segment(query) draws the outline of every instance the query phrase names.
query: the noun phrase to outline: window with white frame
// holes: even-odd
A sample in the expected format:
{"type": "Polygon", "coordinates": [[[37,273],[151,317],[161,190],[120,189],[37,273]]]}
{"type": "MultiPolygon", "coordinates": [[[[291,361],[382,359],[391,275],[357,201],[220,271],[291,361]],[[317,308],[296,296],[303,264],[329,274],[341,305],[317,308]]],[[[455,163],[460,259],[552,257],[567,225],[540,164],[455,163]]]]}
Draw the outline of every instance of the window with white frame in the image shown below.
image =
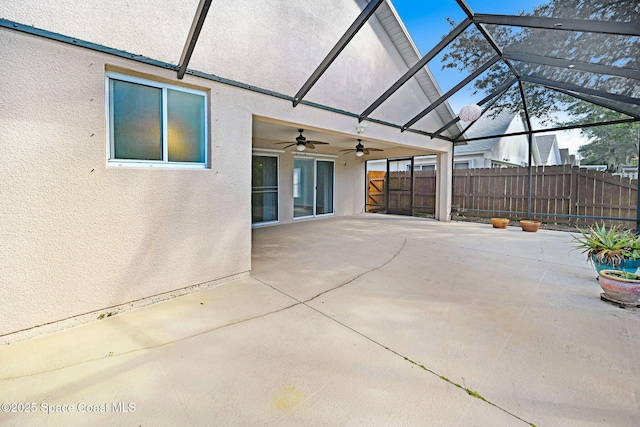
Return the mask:
{"type": "Polygon", "coordinates": [[[108,127],[108,154],[109,164],[140,166],[172,166],[202,168],[207,167],[207,94],[204,92],[113,73],[107,73],[108,127]]]}

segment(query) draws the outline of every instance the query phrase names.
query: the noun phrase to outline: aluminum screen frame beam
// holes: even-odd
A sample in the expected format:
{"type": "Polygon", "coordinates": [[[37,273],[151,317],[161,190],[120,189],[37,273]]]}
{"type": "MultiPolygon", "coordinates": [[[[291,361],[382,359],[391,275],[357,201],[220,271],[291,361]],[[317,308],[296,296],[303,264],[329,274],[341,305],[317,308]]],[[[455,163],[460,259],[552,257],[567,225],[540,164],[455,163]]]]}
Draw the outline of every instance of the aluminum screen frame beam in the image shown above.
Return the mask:
{"type": "MultiPolygon", "coordinates": [[[[0,18],[0,27],[10,30],[39,37],[46,39],[87,49],[163,69],[178,71],[178,66],[173,64],[114,48],[67,36],[47,30],[0,18]]],[[[261,94],[288,101],[293,101],[292,96],[249,84],[192,69],[187,69],[185,74],[261,94]]],[[[321,104],[308,101],[300,101],[303,105],[349,117],[358,118],[358,114],[321,104]]],[[[401,129],[401,125],[377,119],[367,118],[369,122],[396,129],[401,129]]],[[[408,129],[409,132],[425,136],[431,137],[432,133],[415,129],[408,129]]],[[[438,136],[439,139],[452,142],[452,139],[444,136],[438,136]]]]}
{"type": "Polygon", "coordinates": [[[99,44],[68,36],[58,33],[32,26],[23,24],[6,19],[0,17],[0,28],[3,28],[47,39],[103,53],[161,68],[178,71],[177,65],[158,60],[141,55],[130,53],[122,50],[99,44]]]}
{"type": "Polygon", "coordinates": [[[342,51],[383,2],[385,0],[371,0],[368,4],[331,50],[293,98],[293,107],[297,106],[308,92],[324,73],[342,51]]]}
{"type": "Polygon", "coordinates": [[[470,123],[454,141],[454,145],[464,145],[461,143],[461,139],[468,130],[470,128],[483,116],[487,113],[494,104],[505,94],[508,89],[505,89],[501,94],[493,99],[481,113],[480,117],[478,119],[470,123]]]}
{"type": "Polygon", "coordinates": [[[628,68],[601,65],[576,61],[565,60],[557,58],[514,52],[505,51],[502,58],[520,62],[530,63],[582,71],[598,74],[602,74],[638,80],[640,80],[640,71],[628,68]]]}
{"type": "Polygon", "coordinates": [[[455,28],[433,48],[415,64],[383,94],[359,115],[359,120],[360,122],[368,116],[419,71],[432,59],[437,55],[473,23],[471,19],[467,18],[455,28]]]}
{"type": "MultiPolygon", "coordinates": [[[[501,47],[497,43],[483,25],[475,20],[475,15],[471,8],[468,5],[465,0],[455,0],[459,6],[467,16],[468,18],[473,20],[475,26],[485,39],[489,43],[496,53],[503,57],[503,51],[501,47]]],[[[519,78],[520,74],[510,61],[504,58],[503,61],[509,68],[514,75],[519,78]]]]}
{"type": "MultiPolygon", "coordinates": [[[[506,83],[502,85],[489,95],[477,103],[477,105],[481,106],[490,100],[492,100],[485,110],[481,112],[481,116],[485,114],[485,112],[515,83],[518,82],[516,78],[514,78],[506,83]]],[[[458,116],[452,120],[432,134],[436,137],[453,125],[459,122],[460,118],[458,116]]],[[[460,134],[460,135],[453,140],[456,141],[464,134],[470,125],[460,134]]]]}
{"type": "Polygon", "coordinates": [[[490,14],[474,14],[474,22],[486,24],[523,27],[530,28],[566,31],[584,32],[606,34],[628,36],[640,36],[640,26],[635,23],[607,21],[540,17],[490,14]]]}
{"type": "MultiPolygon", "coordinates": [[[[531,134],[543,133],[576,129],[605,126],[627,123],[633,123],[640,122],[640,119],[631,118],[627,119],[623,119],[596,123],[571,125],[553,128],[531,130],[531,134]]],[[[507,134],[497,134],[471,138],[466,139],[467,142],[489,139],[507,137],[527,135],[529,131],[522,131],[520,132],[515,132],[507,134]]]]}
{"type": "Polygon", "coordinates": [[[212,2],[212,0],[200,0],[198,7],[195,14],[188,36],[179,61],[179,66],[177,74],[177,79],[182,79],[186,72],[188,64],[190,60],[208,12],[212,2]]]}
{"type": "Polygon", "coordinates": [[[569,91],[557,88],[546,87],[549,89],[580,100],[591,103],[596,105],[616,112],[621,113],[640,120],[640,113],[629,111],[619,107],[610,105],[605,103],[598,99],[592,96],[588,95],[579,94],[569,91]]]}
{"type": "Polygon", "coordinates": [[[533,136],[531,122],[527,104],[522,79],[518,80],[518,86],[523,105],[524,113],[527,127],[528,149],[527,176],[528,193],[527,194],[527,220],[531,220],[532,206],[532,183],[533,143],[533,136]]]}
{"type": "MultiPolygon", "coordinates": [[[[499,95],[493,99],[481,113],[480,117],[487,113],[492,106],[509,90],[511,86],[509,86],[502,91],[499,95]]],[[[454,143],[460,145],[459,142],[461,142],[464,135],[479,119],[472,122],[464,128],[462,132],[458,137],[454,139],[454,143]]],[[[514,78],[514,82],[518,81],[514,78]]]]}
{"type": "Polygon", "coordinates": [[[476,78],[500,60],[500,55],[495,55],[495,56],[478,69],[435,101],[404,125],[402,127],[401,131],[403,132],[408,129],[414,124],[445,101],[463,87],[476,78]]]}
{"type": "Polygon", "coordinates": [[[575,85],[566,83],[558,82],[534,76],[525,75],[521,76],[521,80],[526,82],[543,86],[550,88],[557,88],[579,93],[596,96],[603,98],[608,99],[627,104],[640,105],[640,99],[618,94],[614,94],[607,92],[603,92],[598,90],[590,89],[575,85]]]}

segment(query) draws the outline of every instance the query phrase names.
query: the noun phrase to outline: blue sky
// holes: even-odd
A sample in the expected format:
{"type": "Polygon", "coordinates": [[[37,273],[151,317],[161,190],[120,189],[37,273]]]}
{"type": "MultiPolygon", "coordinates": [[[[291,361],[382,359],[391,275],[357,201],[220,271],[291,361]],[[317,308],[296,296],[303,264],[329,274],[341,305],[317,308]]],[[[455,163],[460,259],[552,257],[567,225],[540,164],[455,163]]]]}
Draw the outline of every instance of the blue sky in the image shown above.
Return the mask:
{"type": "MultiPolygon", "coordinates": [[[[441,40],[440,39],[451,31],[452,26],[446,21],[446,17],[452,19],[457,23],[461,22],[466,16],[455,0],[424,1],[414,0],[391,0],[419,50],[422,56],[441,40]]],[[[477,13],[504,14],[513,15],[523,11],[531,12],[535,6],[547,2],[543,0],[498,0],[490,1],[468,0],[467,3],[472,10],[477,13]]],[[[441,88],[445,92],[467,76],[453,69],[441,70],[441,64],[437,56],[428,65],[441,88]]],[[[471,90],[467,88],[463,88],[448,101],[456,113],[463,106],[470,102],[471,90]]],[[[483,96],[476,96],[472,98],[479,99],[483,96]]]]}
{"type": "MultiPolygon", "coordinates": [[[[390,0],[393,4],[422,55],[426,53],[441,40],[441,38],[450,32],[452,28],[445,18],[451,18],[457,23],[463,20],[466,16],[455,0],[439,0],[435,1],[415,0],[390,0]]],[[[529,12],[539,5],[548,2],[544,0],[466,0],[469,7],[476,13],[515,15],[522,11],[529,12]]],[[[441,70],[441,64],[437,56],[429,63],[429,67],[444,93],[466,77],[467,73],[461,73],[454,69],[441,70]]],[[[471,87],[473,83],[470,84],[451,97],[449,102],[454,112],[458,112],[462,106],[481,99],[482,95],[472,96],[471,87]]],[[[587,142],[579,136],[579,131],[557,133],[560,148],[569,148],[571,153],[575,153],[578,146],[587,142]]]]}
{"type": "MultiPolygon", "coordinates": [[[[426,1],[422,0],[391,0],[394,6],[413,37],[420,50],[426,52],[452,29],[446,21],[447,17],[459,22],[466,16],[455,0],[426,1]]],[[[543,0],[491,0],[487,1],[467,0],[467,3],[475,13],[502,14],[513,15],[523,11],[528,12],[532,11],[534,7],[547,2],[543,0]]]]}

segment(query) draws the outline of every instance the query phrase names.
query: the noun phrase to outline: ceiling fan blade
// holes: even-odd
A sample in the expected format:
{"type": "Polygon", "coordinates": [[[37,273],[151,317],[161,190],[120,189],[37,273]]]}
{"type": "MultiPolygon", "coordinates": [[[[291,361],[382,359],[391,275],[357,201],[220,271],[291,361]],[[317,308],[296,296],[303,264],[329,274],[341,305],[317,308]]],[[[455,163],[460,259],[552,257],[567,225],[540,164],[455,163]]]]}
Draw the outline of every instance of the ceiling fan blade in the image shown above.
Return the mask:
{"type": "Polygon", "coordinates": [[[349,154],[349,153],[357,151],[354,149],[349,149],[345,150],[339,150],[345,153],[343,154],[349,154]]]}
{"type": "Polygon", "coordinates": [[[325,142],[317,141],[313,140],[315,141],[307,141],[307,145],[309,143],[311,143],[319,145],[329,145],[329,143],[325,142]]]}
{"type": "Polygon", "coordinates": [[[353,149],[344,149],[342,150],[338,150],[341,152],[356,151],[353,149]]]}
{"type": "Polygon", "coordinates": [[[370,154],[369,149],[365,148],[363,151],[363,152],[365,155],[369,155],[370,154]]]}
{"type": "Polygon", "coordinates": [[[383,151],[385,150],[373,148],[369,148],[366,150],[371,151],[383,151]]]}
{"type": "Polygon", "coordinates": [[[307,141],[305,145],[306,145],[306,148],[313,149],[315,149],[315,145],[310,141],[307,141]]]}
{"type": "MultiPolygon", "coordinates": [[[[292,142],[290,141],[287,141],[283,142],[279,142],[273,143],[277,145],[278,144],[289,144],[292,142]]],[[[294,143],[295,145],[295,142],[294,143]]]]}
{"type": "Polygon", "coordinates": [[[288,148],[292,146],[296,145],[296,143],[289,143],[291,144],[284,147],[282,148],[284,149],[288,148]]]}

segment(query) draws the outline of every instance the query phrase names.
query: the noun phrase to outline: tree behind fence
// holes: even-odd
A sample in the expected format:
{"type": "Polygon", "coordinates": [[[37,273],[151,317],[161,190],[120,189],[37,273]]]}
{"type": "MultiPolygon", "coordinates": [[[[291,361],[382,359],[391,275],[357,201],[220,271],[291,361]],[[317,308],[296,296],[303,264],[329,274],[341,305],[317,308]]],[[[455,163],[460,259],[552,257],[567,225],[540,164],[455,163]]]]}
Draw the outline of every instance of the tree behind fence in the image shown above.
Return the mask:
{"type": "MultiPolygon", "coordinates": [[[[531,210],[533,218],[544,222],[576,226],[585,226],[604,220],[608,225],[619,224],[631,228],[635,227],[637,200],[637,181],[593,170],[565,165],[532,168],[531,210]],[[625,218],[629,220],[614,220],[610,218],[625,218]]],[[[452,209],[454,214],[479,217],[505,217],[518,220],[527,216],[528,168],[489,168],[485,169],[457,169],[452,172],[454,177],[452,209]]],[[[436,178],[435,171],[414,171],[414,213],[435,213],[435,200],[436,178]]],[[[386,203],[385,183],[386,172],[370,171],[367,195],[367,212],[385,211],[386,203]]]]}

